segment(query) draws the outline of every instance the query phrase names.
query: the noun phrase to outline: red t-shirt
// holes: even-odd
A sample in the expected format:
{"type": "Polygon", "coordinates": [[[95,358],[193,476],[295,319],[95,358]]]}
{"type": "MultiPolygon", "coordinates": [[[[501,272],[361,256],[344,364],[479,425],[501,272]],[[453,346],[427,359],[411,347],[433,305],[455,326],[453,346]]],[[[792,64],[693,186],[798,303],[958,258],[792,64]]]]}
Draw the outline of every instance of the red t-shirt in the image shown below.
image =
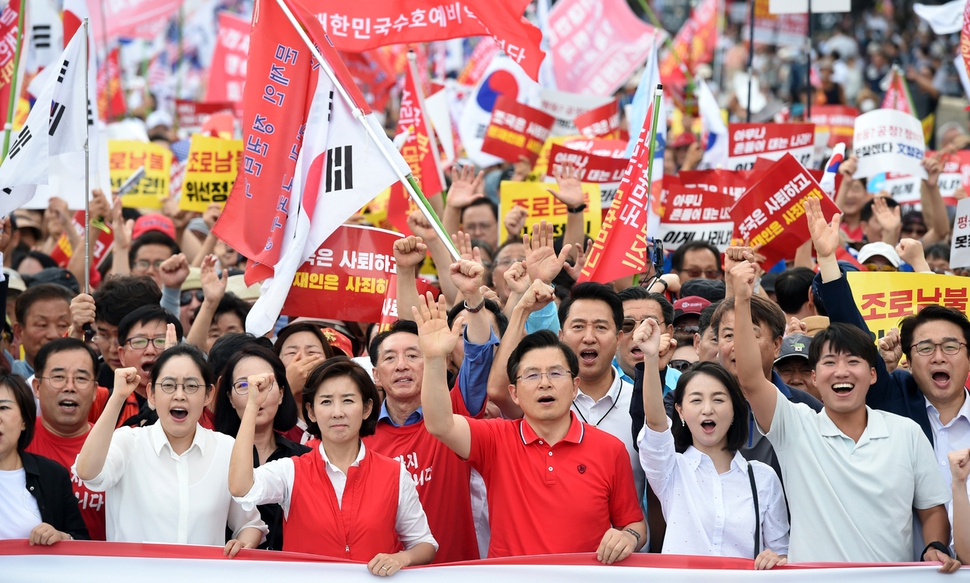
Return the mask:
{"type": "MultiPolygon", "coordinates": [[[[428,432],[423,420],[415,424],[397,427],[383,421],[379,423],[375,435],[363,438],[363,442],[369,450],[400,461],[405,465],[414,480],[419,497],[428,519],[430,529],[440,547],[433,562],[440,563],[480,559],[471,505],[470,490],[470,466],[428,432]]],[[[453,412],[460,415],[470,415],[457,386],[451,393],[453,412]]]]}
{"type": "Polygon", "coordinates": [[[621,527],[644,520],[637,498],[629,455],[623,443],[608,433],[581,422],[571,412],[571,424],[565,438],[551,447],[523,420],[468,420],[471,431],[470,464],[482,474],[487,490],[491,535],[488,558],[512,556],[565,553],[595,552],[607,530],[612,527],[621,527]]]}
{"type": "Polygon", "coordinates": [[[79,510],[86,525],[91,539],[102,541],[106,540],[104,493],[91,491],[85,487],[75,473],[71,469],[87,437],[89,432],[73,438],[63,438],[50,433],[44,426],[39,416],[36,421],[34,437],[26,449],[27,452],[48,458],[67,468],[71,473],[72,488],[79,501],[79,510]]]}
{"type": "Polygon", "coordinates": [[[840,226],[842,231],[846,233],[847,236],[850,241],[862,241],[864,238],[863,231],[861,222],[854,230],[850,228],[847,223],[843,222],[840,226]]]}

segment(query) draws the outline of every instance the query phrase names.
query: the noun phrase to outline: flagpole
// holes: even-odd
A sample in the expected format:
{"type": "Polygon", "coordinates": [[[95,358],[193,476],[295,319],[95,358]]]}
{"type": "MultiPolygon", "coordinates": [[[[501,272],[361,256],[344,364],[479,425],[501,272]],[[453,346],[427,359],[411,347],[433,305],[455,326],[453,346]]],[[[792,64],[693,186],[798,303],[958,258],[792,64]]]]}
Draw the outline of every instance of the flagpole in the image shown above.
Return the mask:
{"type": "Polygon", "coordinates": [[[16,109],[16,104],[19,97],[18,73],[23,42],[26,37],[24,29],[26,5],[26,0],[20,0],[20,6],[18,12],[18,42],[15,49],[13,68],[13,72],[10,83],[12,84],[8,100],[7,117],[4,127],[4,137],[2,151],[0,155],[0,161],[4,160],[8,153],[11,134],[13,127],[13,119],[16,109]]]}
{"type": "MultiPolygon", "coordinates": [[[[648,180],[647,195],[645,209],[645,217],[643,228],[644,236],[649,235],[646,232],[651,203],[653,175],[654,159],[656,151],[658,121],[660,117],[660,110],[663,93],[663,85],[658,83],[656,86],[652,111],[651,129],[649,135],[648,158],[647,174],[648,180]]],[[[632,285],[638,287],[640,274],[635,274],[632,285]]],[[[646,257],[649,263],[649,252],[646,257]]]]}
{"type": "Polygon", "coordinates": [[[394,170],[398,178],[429,222],[439,238],[449,251],[454,261],[460,261],[461,257],[437,216],[434,212],[410,171],[406,174],[399,168],[367,119],[362,110],[355,104],[337,78],[328,62],[321,54],[309,37],[284,0],[276,0],[276,2],[292,25],[322,69],[330,79],[345,102],[351,110],[355,118],[359,120],[368,135],[376,145],[381,154],[394,170]]]}
{"type": "MultiPolygon", "coordinates": [[[[679,54],[675,51],[669,34],[664,36],[664,45],[673,56],[681,69],[685,74],[686,78],[692,82],[695,81],[693,74],[682,60],[679,54]]],[[[639,4],[653,24],[659,31],[665,30],[662,24],[656,14],[645,0],[638,0],[639,4]]]]}
{"type": "Polygon", "coordinates": [[[746,111],[746,123],[751,123],[751,118],[752,87],[753,71],[754,45],[755,18],[756,12],[756,4],[754,0],[750,0],[750,6],[749,39],[749,56],[747,68],[748,84],[746,111]]]}
{"type": "MultiPolygon", "coordinates": [[[[85,121],[85,134],[84,149],[85,159],[84,188],[85,217],[84,222],[85,244],[84,285],[84,294],[90,294],[90,217],[90,162],[89,153],[90,121],[86,116],[85,121]]],[[[97,104],[91,104],[89,98],[89,19],[85,18],[83,22],[84,40],[82,44],[84,48],[84,59],[85,99],[87,103],[88,115],[94,115],[92,108],[97,104]]]]}
{"type": "Polygon", "coordinates": [[[410,49],[407,56],[411,75],[414,80],[415,90],[421,112],[422,123],[429,138],[430,146],[433,154],[433,158],[440,182],[443,187],[446,183],[440,162],[437,138],[427,115],[427,111],[423,92],[417,72],[416,63],[416,54],[410,49]]]}

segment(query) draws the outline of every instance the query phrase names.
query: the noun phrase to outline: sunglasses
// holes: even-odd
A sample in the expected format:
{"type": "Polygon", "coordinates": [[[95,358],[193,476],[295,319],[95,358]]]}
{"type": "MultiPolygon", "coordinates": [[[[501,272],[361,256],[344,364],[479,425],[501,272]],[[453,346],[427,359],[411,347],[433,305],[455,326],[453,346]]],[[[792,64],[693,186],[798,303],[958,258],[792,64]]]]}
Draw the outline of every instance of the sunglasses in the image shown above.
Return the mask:
{"type": "Polygon", "coordinates": [[[679,359],[674,359],[669,362],[668,366],[680,372],[685,372],[693,363],[687,360],[679,359]]]}
{"type": "Polygon", "coordinates": [[[629,318],[625,318],[622,322],[621,329],[623,332],[628,334],[633,332],[636,328],[641,323],[648,318],[652,319],[658,322],[662,326],[664,325],[655,318],[649,316],[641,319],[629,318]]]}
{"type": "Polygon", "coordinates": [[[183,306],[189,305],[192,302],[193,294],[198,301],[201,302],[204,300],[204,293],[202,289],[195,290],[186,290],[181,292],[180,299],[180,305],[183,306]]]}
{"type": "Polygon", "coordinates": [[[874,272],[895,272],[899,270],[891,265],[886,265],[880,266],[875,263],[867,263],[863,265],[867,271],[874,272]]]}

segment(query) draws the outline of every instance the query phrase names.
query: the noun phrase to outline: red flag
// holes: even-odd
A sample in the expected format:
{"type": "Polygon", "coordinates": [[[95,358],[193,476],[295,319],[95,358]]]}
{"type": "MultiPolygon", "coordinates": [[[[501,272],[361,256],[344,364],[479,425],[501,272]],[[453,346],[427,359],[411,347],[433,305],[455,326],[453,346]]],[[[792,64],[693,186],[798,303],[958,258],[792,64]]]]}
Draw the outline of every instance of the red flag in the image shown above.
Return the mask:
{"type": "Polygon", "coordinates": [[[695,8],[693,13],[678,32],[672,42],[673,50],[668,52],[665,57],[660,63],[660,71],[661,81],[665,86],[672,85],[682,88],[686,83],[686,78],[675,55],[679,56],[686,66],[690,69],[701,63],[709,63],[713,57],[713,53],[717,40],[717,22],[718,0],[707,0],[695,8]]]}
{"type": "Polygon", "coordinates": [[[21,0],[11,0],[7,6],[0,13],[0,52],[0,119],[6,120],[10,95],[15,86],[19,89],[24,73],[24,67],[20,67],[18,73],[19,80],[13,80],[14,57],[19,39],[23,37],[18,32],[18,21],[21,4],[21,0]]]}
{"type": "Polygon", "coordinates": [[[243,98],[243,89],[246,76],[250,39],[250,21],[227,12],[220,12],[218,23],[218,32],[205,97],[205,102],[231,102],[237,104],[236,114],[243,114],[240,108],[243,98]]]}
{"type": "Polygon", "coordinates": [[[352,53],[340,52],[341,57],[373,109],[377,111],[383,111],[390,96],[390,90],[396,84],[396,76],[384,54],[377,50],[373,50],[360,53],[352,53]]]}
{"type": "MultiPolygon", "coordinates": [[[[432,149],[430,125],[422,107],[423,99],[416,82],[411,67],[407,67],[400,105],[397,134],[401,135],[407,132],[408,136],[400,151],[426,196],[434,196],[446,189],[436,158],[438,152],[432,149]]],[[[388,220],[399,230],[404,233],[410,233],[407,224],[407,215],[418,208],[401,183],[395,183],[391,188],[388,210],[388,220]]]]}
{"type": "Polygon", "coordinates": [[[894,67],[892,71],[892,75],[890,85],[884,96],[880,108],[885,109],[892,109],[904,112],[914,116],[917,116],[906,79],[900,72],[898,68],[894,67]]]}
{"type": "Polygon", "coordinates": [[[126,111],[126,105],[121,83],[119,57],[120,48],[116,47],[108,55],[106,60],[99,69],[97,79],[98,103],[99,117],[105,119],[113,119],[124,115],[126,111]]]}
{"type": "Polygon", "coordinates": [[[968,75],[970,75],[970,3],[968,3],[964,11],[963,22],[963,26],[960,37],[960,50],[968,75]]]}
{"type": "Polygon", "coordinates": [[[524,18],[523,13],[532,0],[464,0],[450,1],[443,5],[440,0],[372,0],[368,2],[348,2],[320,4],[312,11],[337,49],[350,52],[358,52],[387,45],[425,42],[465,37],[492,36],[502,50],[524,69],[532,79],[538,80],[538,73],[544,54],[540,47],[542,32],[524,18]]]}

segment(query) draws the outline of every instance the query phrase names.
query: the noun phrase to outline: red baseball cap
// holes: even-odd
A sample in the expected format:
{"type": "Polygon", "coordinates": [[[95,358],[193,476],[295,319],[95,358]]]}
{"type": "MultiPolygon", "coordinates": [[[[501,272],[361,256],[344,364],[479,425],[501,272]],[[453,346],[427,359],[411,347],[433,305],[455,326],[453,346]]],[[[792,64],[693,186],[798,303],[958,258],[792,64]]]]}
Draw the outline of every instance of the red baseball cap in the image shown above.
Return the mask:
{"type": "Polygon", "coordinates": [[[134,224],[132,235],[133,240],[150,231],[158,231],[164,233],[175,241],[176,233],[174,223],[171,219],[161,214],[155,213],[143,215],[136,220],[134,224]]]}
{"type": "Polygon", "coordinates": [[[695,137],[692,133],[688,132],[683,132],[674,138],[668,145],[668,147],[676,149],[677,148],[686,147],[691,145],[696,141],[695,137]]]}
{"type": "Polygon", "coordinates": [[[697,296],[689,296],[675,300],[674,305],[675,314],[674,323],[680,317],[686,315],[699,315],[703,309],[709,306],[711,302],[704,298],[697,296]]]}

